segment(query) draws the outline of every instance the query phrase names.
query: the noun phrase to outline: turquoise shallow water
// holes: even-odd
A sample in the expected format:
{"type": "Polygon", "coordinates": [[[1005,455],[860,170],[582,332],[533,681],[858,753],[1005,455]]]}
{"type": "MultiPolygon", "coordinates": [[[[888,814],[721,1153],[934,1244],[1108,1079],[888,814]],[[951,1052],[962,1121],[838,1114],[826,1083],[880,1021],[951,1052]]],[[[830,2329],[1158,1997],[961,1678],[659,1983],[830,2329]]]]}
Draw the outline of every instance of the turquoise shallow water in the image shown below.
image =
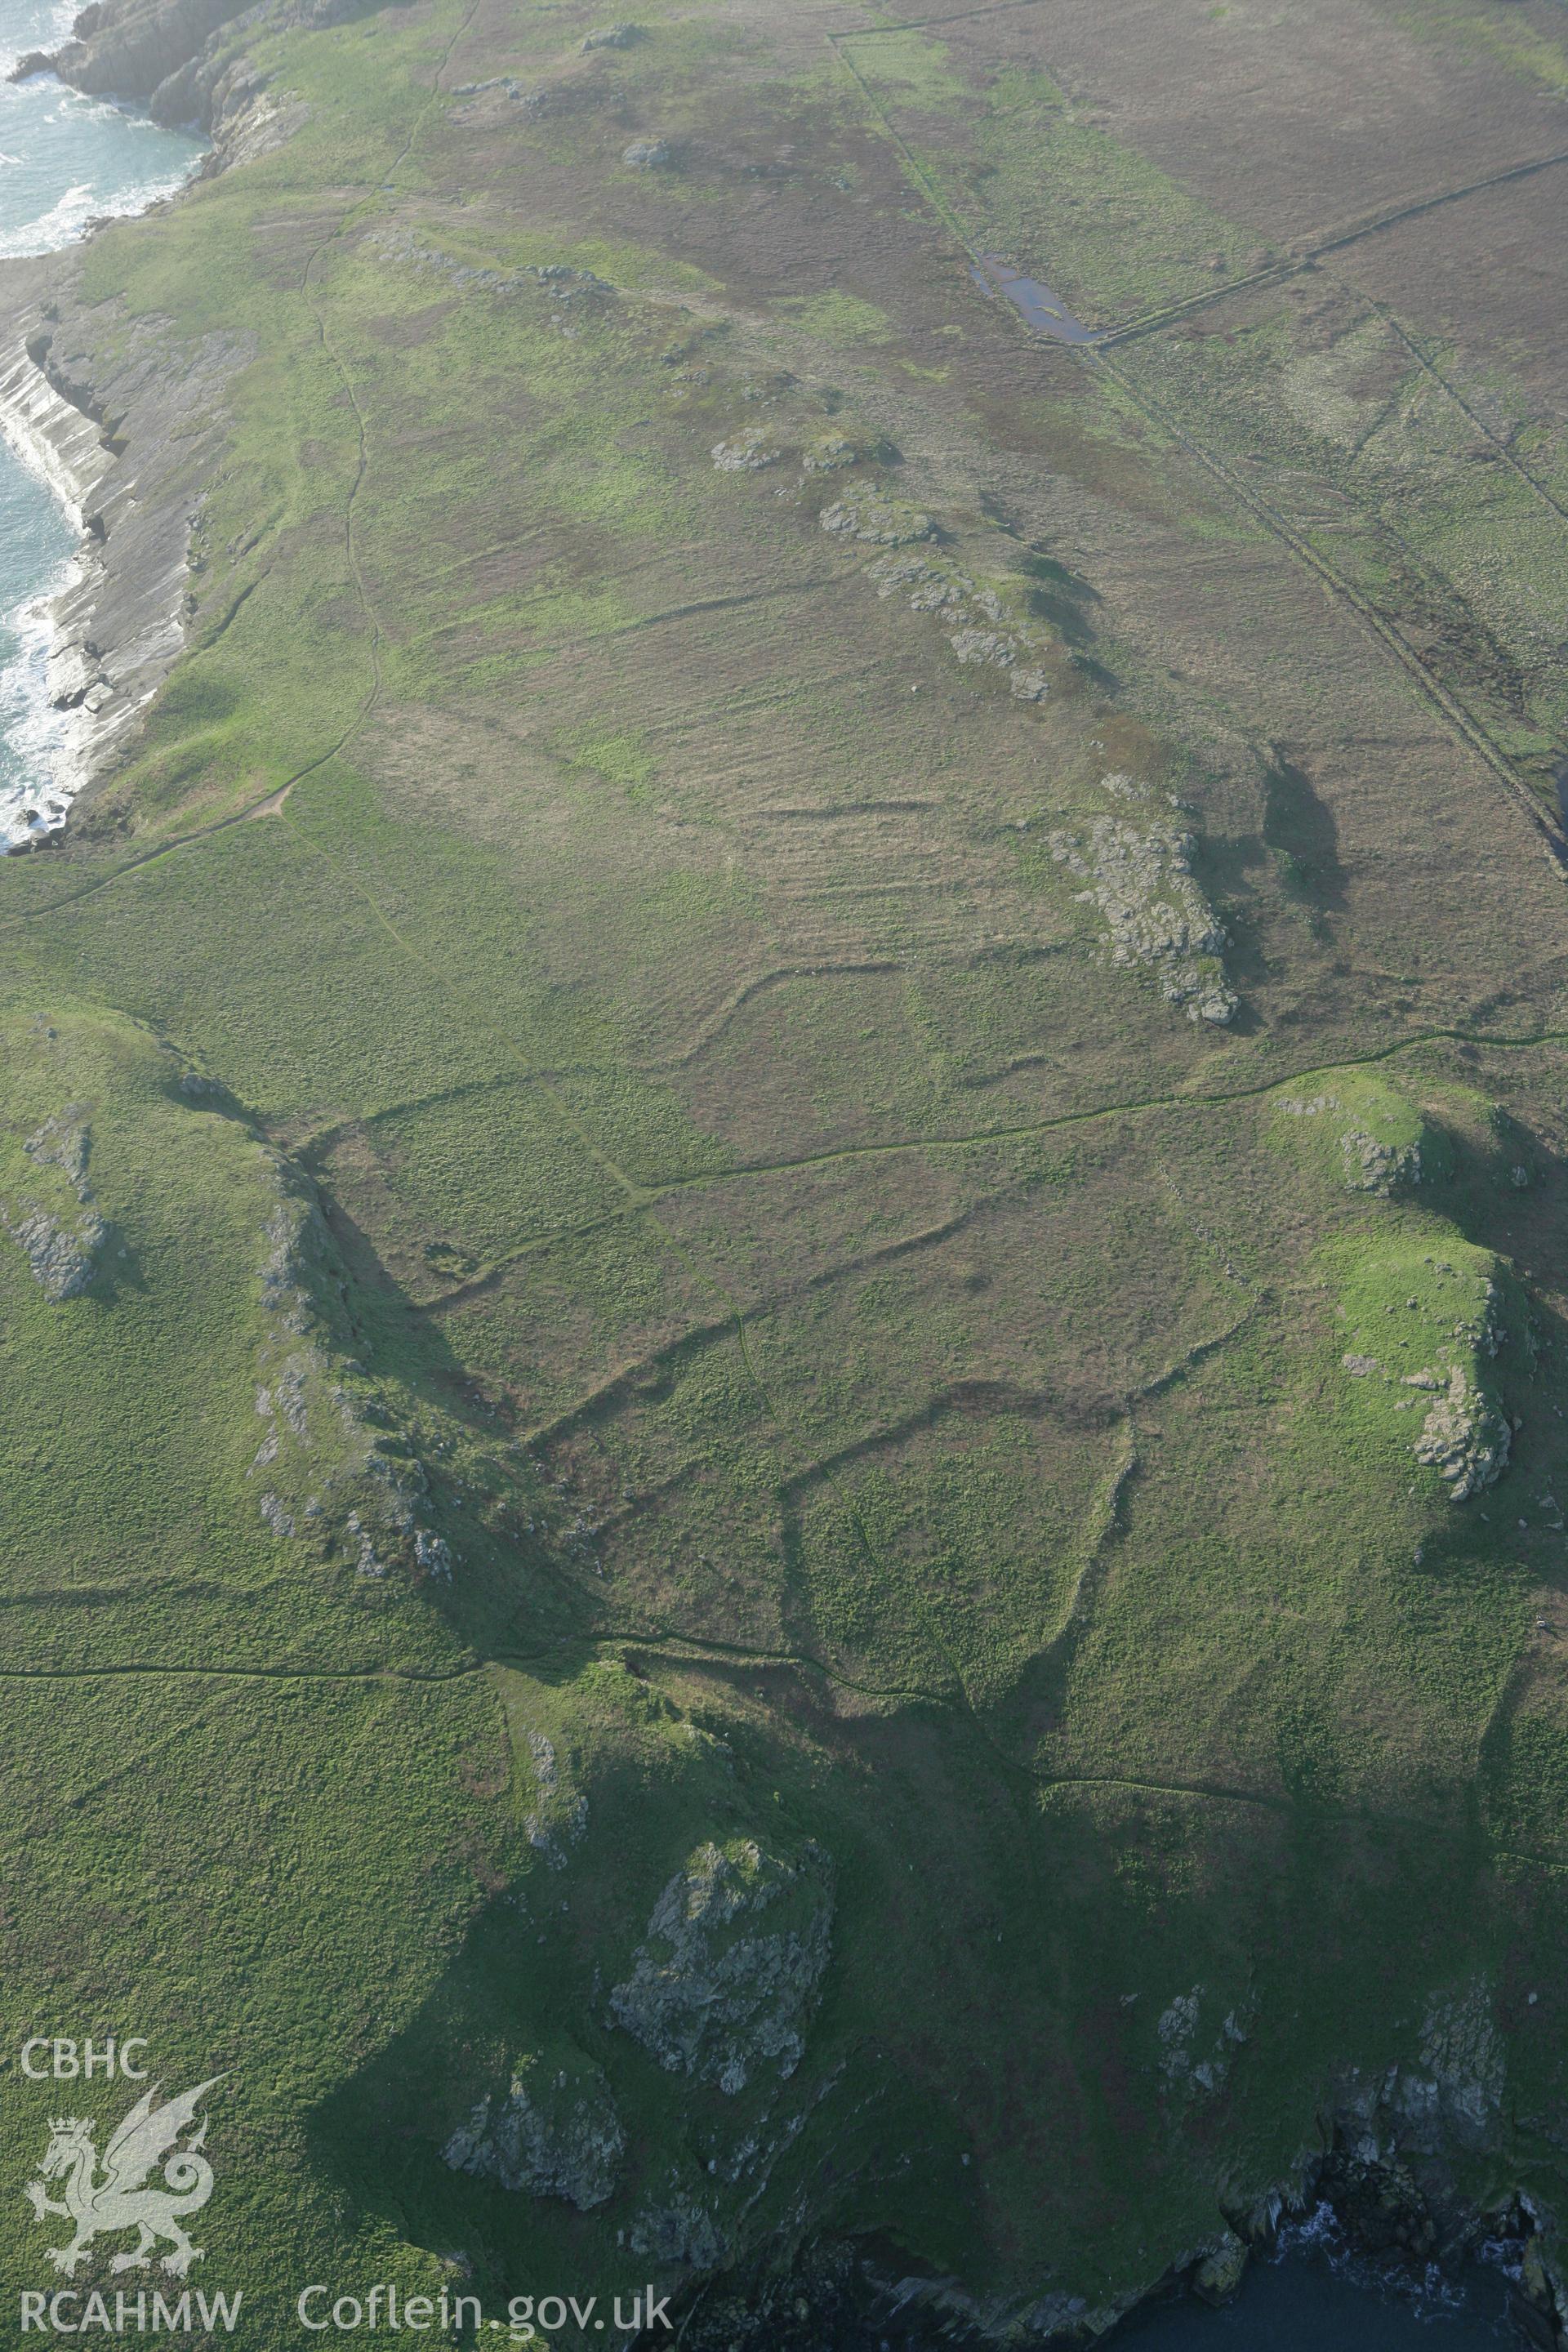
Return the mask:
{"type": "MultiPolygon", "coordinates": [[[[183,184],[202,150],[199,139],[160,129],[136,111],[67,90],[50,77],[37,76],[20,85],[0,80],[0,257],[40,253],[76,241],[92,215],[135,211],[183,184]]],[[[68,775],[71,720],[49,710],[44,690],[47,594],[62,581],[77,538],[72,524],[48,488],[0,441],[0,845],[37,829],[29,812],[45,823],[63,813],[62,789],[68,775]]],[[[30,49],[54,49],[68,34],[74,9],[55,0],[0,0],[0,76],[30,49]]]]}

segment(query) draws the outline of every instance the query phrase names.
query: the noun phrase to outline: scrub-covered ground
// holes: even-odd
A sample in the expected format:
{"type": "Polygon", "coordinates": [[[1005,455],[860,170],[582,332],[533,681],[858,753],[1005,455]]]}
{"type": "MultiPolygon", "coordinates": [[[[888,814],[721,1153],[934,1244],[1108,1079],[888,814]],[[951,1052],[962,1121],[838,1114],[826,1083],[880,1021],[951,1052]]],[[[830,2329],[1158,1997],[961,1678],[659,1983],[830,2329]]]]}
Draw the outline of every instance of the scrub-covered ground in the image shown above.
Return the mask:
{"type": "MultiPolygon", "coordinates": [[[[1568,406],[1561,332],[1568,34],[1552,2],[1024,0],[908,29],[885,10],[655,1],[613,29],[579,1],[418,0],[405,7],[264,13],[213,37],[259,128],[233,165],[149,219],[100,233],[58,277],[50,362],[135,449],[138,355],[225,367],[220,456],[195,480],[184,648],[126,761],[52,849],[0,868],[0,1497],[8,1827],[0,1931],[18,2030],[143,2036],[167,2091],[215,2076],[195,2287],[242,2289],[250,2343],[296,2345],[299,2288],[685,2296],[717,2345],[793,2324],[851,2241],[878,2276],[929,2279],[989,2331],[1092,2330],[1170,2271],[1260,2227],[1327,2146],[1411,2161],[1406,2245],[1459,2210],[1531,2199],[1550,2262],[1568,2208],[1568,1538],[1567,894],[1553,845],[1568,694],[1568,406]],[[973,277],[982,252],[1031,271],[1107,343],[1052,345],[973,277]]],[[[61,2108],[118,2121],[120,2084],[33,2084],[10,2069],[0,2119],[18,2191],[61,2108]]],[[[56,2284],[32,2217],[5,2238],[11,2289],[56,2284]]],[[[110,2281],[104,2235],[74,2284],[110,2281]]]]}

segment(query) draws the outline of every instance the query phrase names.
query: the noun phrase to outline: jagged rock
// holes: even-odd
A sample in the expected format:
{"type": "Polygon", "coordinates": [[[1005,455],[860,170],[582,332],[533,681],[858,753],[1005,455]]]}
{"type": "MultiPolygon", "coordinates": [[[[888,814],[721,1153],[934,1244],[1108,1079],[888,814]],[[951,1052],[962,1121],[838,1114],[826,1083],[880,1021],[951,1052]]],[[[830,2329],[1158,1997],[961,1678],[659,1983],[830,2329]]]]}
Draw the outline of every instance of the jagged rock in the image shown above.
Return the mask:
{"type": "Polygon", "coordinates": [[[1562,2340],[1560,2331],[1568,2314],[1568,2294],[1564,2294],[1562,2281],[1553,2273],[1543,2242],[1538,2232],[1527,2238],[1522,2252],[1519,2284],[1531,2338],[1553,2352],[1562,2340]]]}
{"type": "Polygon", "coordinates": [[[910,609],[920,612],[935,612],[962,607],[975,593],[975,582],[942,557],[924,554],[892,554],[881,558],[868,567],[867,575],[876,585],[879,598],[885,599],[909,587],[914,592],[908,598],[910,609]]]}
{"type": "Polygon", "coordinates": [[[584,38],[581,47],[584,53],[602,48],[622,49],[631,46],[643,37],[643,29],[634,23],[619,23],[607,27],[591,29],[584,38]]]}
{"type": "Polygon", "coordinates": [[[1004,668],[1009,667],[1016,661],[1018,647],[1015,640],[995,631],[964,629],[954,633],[948,641],[957,659],[967,666],[983,665],[1004,668]]]}
{"type": "Polygon", "coordinates": [[[76,20],[75,37],[62,47],[54,64],[62,79],[83,91],[146,100],[169,76],[194,59],[212,34],[241,14],[251,0],[99,0],[99,5],[83,11],[76,20]]]}
{"type": "Polygon", "coordinates": [[[108,1228],[93,1206],[87,1175],[91,1132],[80,1109],[74,1106],[47,1118],[22,1147],[38,1168],[57,1170],[70,1187],[83,1213],[73,1221],[60,1209],[31,1197],[0,1208],[0,1220],[13,1242],[25,1253],[36,1279],[52,1303],[60,1303],[81,1293],[92,1278],[108,1228]]]}
{"type": "Polygon", "coordinates": [[[507,2189],[562,2199],[584,2211],[605,2201],[615,2190],[626,2148],[626,2137],[605,2078],[598,2067],[574,2052],[567,2063],[552,2063],[536,2053],[521,2061],[504,2101],[483,2096],[467,2124],[454,2132],[443,2149],[444,2159],[453,2169],[492,2178],[507,2189]]]}
{"type": "Polygon", "coordinates": [[[1436,2233],[1426,2199],[1408,2168],[1394,2158],[1391,2149],[1371,2158],[1358,2151],[1337,2149],[1331,2153],[1320,2172],[1318,2187],[1352,2247],[1360,2255],[1382,2258],[1404,2256],[1419,2258],[1432,2252],[1436,2233]]]}
{"type": "Polygon", "coordinates": [[[257,1358],[256,1412],[270,1426],[251,1467],[273,1471],[270,1490],[258,1507],[276,1534],[292,1534],[300,1517],[339,1517],[360,1576],[380,1580],[397,1563],[446,1581],[454,1565],[446,1540],[420,1522],[429,1486],[425,1470],[374,1396],[352,1391],[337,1374],[360,1368],[335,1360],[326,1344],[315,1292],[330,1279],[331,1241],[313,1192],[292,1165],[270,1149],[264,1155],[275,1184],[275,1203],[264,1223],[258,1278],[269,1328],[257,1358]],[[311,1505],[300,1507],[297,1497],[311,1488],[311,1505]]]}
{"type": "Polygon", "coordinates": [[[261,1516],[274,1535],[280,1539],[291,1537],[294,1532],[294,1520],[277,1495],[268,1493],[261,1497],[259,1507],[261,1516]]]}
{"type": "MultiPolygon", "coordinates": [[[[1087,836],[1057,830],[1047,837],[1052,856],[1089,886],[1079,896],[1097,906],[1110,930],[1112,962],[1120,966],[1145,965],[1155,971],[1167,1001],[1183,1007],[1189,1019],[1224,1025],[1235,1016],[1238,1001],[1226,983],[1220,958],[1228,939],[1192,876],[1191,858],[1196,845],[1192,835],[1152,815],[1142,824],[1107,814],[1093,818],[1087,836]]],[[[1114,776],[1103,781],[1116,797],[1149,797],[1128,778],[1114,776]]]]}
{"type": "MultiPolygon", "coordinates": [[[[939,614],[962,625],[949,634],[948,643],[956,658],[966,666],[989,666],[1007,674],[1010,692],[1019,699],[1039,701],[1049,690],[1049,675],[1037,666],[1019,667],[1022,656],[1041,651],[1047,635],[1027,617],[1016,581],[1004,579],[978,580],[946,557],[933,554],[888,554],[867,568],[881,599],[906,591],[910,610],[939,614]]],[[[824,527],[840,528],[824,514],[824,527]]]]}
{"type": "Polygon", "coordinates": [[[1168,2092],[1188,2096],[1214,2096],[1223,2086],[1238,2050],[1248,2039],[1247,2029],[1234,2009],[1227,2010],[1215,2027],[1212,2017],[1204,2024],[1205,1989],[1200,1982],[1185,1993],[1175,1995],[1157,2020],[1155,2031],[1160,2051],[1158,2064],[1168,2092]]]}
{"type": "Polygon", "coordinates": [[[442,1581],[449,1581],[452,1574],[452,1556],[445,1539],[420,1528],[415,1534],[415,1551],[416,1566],[424,1572],[442,1581]]]}
{"type": "Polygon", "coordinates": [[[97,1253],[106,1237],[107,1228],[100,1218],[91,1213],[72,1228],[40,1208],[33,1207],[16,1214],[5,1213],[3,1219],[8,1235],[25,1254],[36,1279],[52,1303],[60,1303],[79,1294],[91,1282],[97,1253]]]}
{"type": "Polygon", "coordinates": [[[833,1904],[828,1858],[813,1845],[794,1864],[765,1853],[753,1840],[736,1840],[726,1847],[705,1843],[668,1882],[656,1905],[628,1979],[610,1994],[610,2013],[670,2072],[685,2072],[734,2095],[763,2067],[787,2077],[798,2063],[829,1951],[833,1904]]]}
{"type": "Polygon", "coordinates": [[[83,1113],[74,1106],[48,1118],[24,1144],[25,1152],[39,1165],[58,1167],[84,1203],[91,1200],[86,1183],[91,1131],[83,1113]]]}
{"type": "Polygon", "coordinates": [[[672,152],[668,142],[662,140],[632,142],[623,152],[622,162],[635,169],[658,169],[668,165],[672,159],[672,152]]]}
{"type": "Polygon", "coordinates": [[[1447,2130],[1474,2145],[1480,2145],[1501,2105],[1506,2082],[1506,2059],[1493,2015],[1492,1989],[1488,1979],[1479,1976],[1463,1987],[1434,1995],[1428,2002],[1421,2030],[1420,2056],[1432,2087],[1430,2095],[1410,2096],[1413,2077],[1406,2072],[1402,2077],[1402,2109],[1413,2123],[1423,2114],[1438,2113],[1447,2130]]]}
{"type": "Polygon", "coordinates": [[[280,1160],[273,1161],[280,1178],[279,1204],[266,1224],[264,1238],[268,1247],[258,1271],[263,1303],[288,1333],[302,1335],[314,1318],[308,1289],[302,1277],[301,1251],[307,1234],[319,1241],[325,1229],[318,1204],[289,1181],[289,1173],[280,1160]]]}
{"type": "Polygon", "coordinates": [[[531,1845],[554,1869],[563,1869],[567,1861],[566,1845],[576,1846],[586,1831],[588,1817],[587,1799],[580,1793],[569,1799],[563,1784],[553,1743],[542,1732],[530,1731],[527,1736],[535,1778],[535,1805],[523,1818],[523,1828],[531,1845]]]}
{"type": "Polygon", "coordinates": [[[1429,1411],[1414,1450],[1417,1460],[1436,1469],[1449,1486],[1449,1499],[1457,1505],[1497,1482],[1508,1462],[1512,1437],[1508,1422],[1483,1389],[1473,1383],[1461,1365],[1450,1369],[1446,1391],[1429,1411]]]}
{"type": "MultiPolygon", "coordinates": [[[[458,98],[484,95],[500,89],[510,99],[527,104],[542,95],[531,89],[513,77],[499,76],[479,81],[458,85],[452,94],[458,98]]],[[[549,273],[542,270],[536,273],[542,276],[549,273]]],[[[543,110],[542,106],[535,110],[543,110]]]]}

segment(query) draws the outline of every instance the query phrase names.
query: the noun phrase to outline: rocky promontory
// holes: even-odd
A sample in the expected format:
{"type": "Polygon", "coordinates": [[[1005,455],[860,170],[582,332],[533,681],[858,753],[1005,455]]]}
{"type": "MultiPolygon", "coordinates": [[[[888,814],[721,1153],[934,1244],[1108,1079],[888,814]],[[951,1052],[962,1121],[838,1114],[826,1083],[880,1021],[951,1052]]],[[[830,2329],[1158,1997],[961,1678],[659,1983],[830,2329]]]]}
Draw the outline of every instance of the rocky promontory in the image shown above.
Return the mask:
{"type": "Polygon", "coordinates": [[[70,38],[56,53],[29,52],[13,68],[13,80],[47,69],[85,93],[143,102],[158,122],[174,128],[194,125],[214,134],[234,133],[265,86],[265,79],[239,63],[233,34],[259,27],[320,29],[358,14],[363,0],[93,0],[74,19],[70,38]]]}

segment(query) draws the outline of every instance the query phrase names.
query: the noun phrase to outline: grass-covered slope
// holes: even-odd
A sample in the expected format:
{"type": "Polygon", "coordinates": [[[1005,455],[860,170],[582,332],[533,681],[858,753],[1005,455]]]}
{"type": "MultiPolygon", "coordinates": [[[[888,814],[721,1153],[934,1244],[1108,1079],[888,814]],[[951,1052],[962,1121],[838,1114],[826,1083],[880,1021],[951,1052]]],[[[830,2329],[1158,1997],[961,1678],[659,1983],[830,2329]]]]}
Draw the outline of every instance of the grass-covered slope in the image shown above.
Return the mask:
{"type": "MultiPolygon", "coordinates": [[[[249,2341],[289,2346],[305,2283],[482,2294],[690,2290],[715,2344],[776,2323],[764,2279],[816,2243],[936,2282],[991,2331],[1100,2328],[1129,2297],[1299,2194],[1339,2115],[1405,2148],[1437,2202],[1534,2198],[1550,2252],[1564,2201],[1563,1818],[1563,886],[1538,832],[1556,657],[1508,628],[1532,580],[1502,553],[1469,608],[1424,363],[1258,279],[1268,319],[1202,343],[1129,344],[1114,366],[1033,342],[972,281],[965,243],[1005,250],[1107,323],[1246,273],[1261,233],[1080,107],[1017,10],[960,39],[660,5],[613,42],[581,7],[421,0],[316,26],[264,18],[221,33],[290,131],[149,220],[97,236],[59,299],[53,354],[107,404],[141,328],[231,357],[223,456],[196,511],[184,651],[126,764],[54,851],[0,870],[0,1451],[11,1822],[0,1923],[19,2029],[144,2035],[167,2088],[215,2075],[201,2285],[244,2288],[249,2341]],[[1266,513],[1238,470],[1252,446],[1333,528],[1266,513]],[[1362,362],[1384,368],[1382,426],[1350,446],[1362,362]]],[[[0,2122],[18,2182],[67,2102],[110,2125],[122,2090],[11,2074],[0,2122]]],[[[8,2242],[8,2291],[47,2284],[48,2226],[8,2242]]],[[[1464,47],[1501,140],[1516,68],[1464,47]]]]}

